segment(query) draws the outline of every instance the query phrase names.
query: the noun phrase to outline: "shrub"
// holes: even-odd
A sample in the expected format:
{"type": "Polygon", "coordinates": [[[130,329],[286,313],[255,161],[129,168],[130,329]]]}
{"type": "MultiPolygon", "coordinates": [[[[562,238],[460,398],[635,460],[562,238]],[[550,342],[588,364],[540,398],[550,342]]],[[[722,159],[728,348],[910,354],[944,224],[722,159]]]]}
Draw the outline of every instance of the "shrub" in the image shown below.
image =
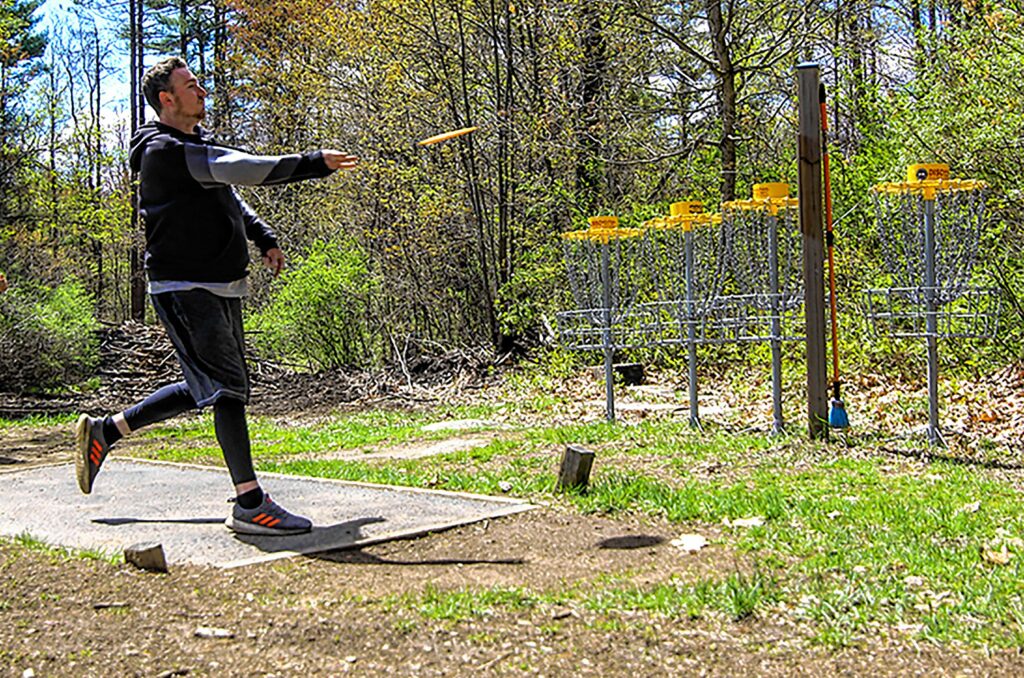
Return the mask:
{"type": "Polygon", "coordinates": [[[253,341],[258,350],[273,358],[300,362],[312,369],[323,369],[348,365],[368,365],[375,359],[366,336],[368,297],[373,287],[365,259],[359,251],[338,244],[320,241],[315,243],[305,258],[282,275],[272,301],[267,305],[249,316],[248,323],[253,341]]]}
{"type": "Polygon", "coordinates": [[[89,377],[99,363],[98,338],[98,323],[93,314],[93,298],[78,279],[68,279],[53,289],[14,286],[0,297],[0,390],[19,392],[30,390],[44,390],[77,383],[89,377]]]}

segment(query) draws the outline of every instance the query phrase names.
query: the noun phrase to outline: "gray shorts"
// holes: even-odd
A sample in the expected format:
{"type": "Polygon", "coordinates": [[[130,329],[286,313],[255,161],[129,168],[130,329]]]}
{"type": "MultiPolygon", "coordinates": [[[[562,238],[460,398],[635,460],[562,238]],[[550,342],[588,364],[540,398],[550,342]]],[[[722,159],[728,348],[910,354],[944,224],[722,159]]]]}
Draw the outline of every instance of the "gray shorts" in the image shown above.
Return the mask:
{"type": "Polygon", "coordinates": [[[174,346],[190,392],[200,408],[214,403],[221,398],[231,398],[247,402],[250,391],[248,372],[245,357],[240,298],[220,297],[202,289],[151,294],[153,305],[174,346]]]}

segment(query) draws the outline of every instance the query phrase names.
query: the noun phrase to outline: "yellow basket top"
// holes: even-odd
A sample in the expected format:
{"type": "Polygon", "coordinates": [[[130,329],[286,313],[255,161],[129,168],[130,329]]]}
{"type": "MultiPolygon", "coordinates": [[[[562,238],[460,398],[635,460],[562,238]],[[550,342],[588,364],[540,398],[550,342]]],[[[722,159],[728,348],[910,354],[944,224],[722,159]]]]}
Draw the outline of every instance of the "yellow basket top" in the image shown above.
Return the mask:
{"type": "Polygon", "coordinates": [[[759,211],[768,213],[776,216],[781,210],[799,207],[799,202],[797,198],[789,197],[789,184],[782,182],[767,183],[755,184],[752,191],[753,195],[752,199],[730,201],[722,204],[723,212],[738,211],[759,211]]]}
{"type": "Polygon", "coordinates": [[[670,215],[663,217],[655,217],[642,223],[641,228],[645,230],[673,230],[692,231],[695,226],[721,223],[721,215],[714,213],[705,213],[702,201],[694,200],[692,201],[683,201],[672,203],[670,207],[670,215]]]}
{"type": "Polygon", "coordinates": [[[704,207],[702,201],[696,200],[682,201],[672,203],[670,207],[670,216],[675,217],[695,217],[704,213],[704,207]]]}
{"type": "Polygon", "coordinates": [[[873,186],[871,190],[877,193],[894,194],[921,194],[925,200],[934,200],[938,193],[951,192],[963,192],[979,190],[987,187],[987,183],[979,180],[965,179],[951,179],[949,165],[941,163],[919,163],[908,166],[906,181],[902,182],[884,182],[873,186]]]}
{"type": "Polygon", "coordinates": [[[613,240],[625,239],[639,236],[644,232],[640,229],[630,228],[620,228],[618,216],[595,216],[588,218],[589,228],[570,232],[562,233],[561,238],[568,240],[584,240],[598,242],[606,244],[613,240]]]}

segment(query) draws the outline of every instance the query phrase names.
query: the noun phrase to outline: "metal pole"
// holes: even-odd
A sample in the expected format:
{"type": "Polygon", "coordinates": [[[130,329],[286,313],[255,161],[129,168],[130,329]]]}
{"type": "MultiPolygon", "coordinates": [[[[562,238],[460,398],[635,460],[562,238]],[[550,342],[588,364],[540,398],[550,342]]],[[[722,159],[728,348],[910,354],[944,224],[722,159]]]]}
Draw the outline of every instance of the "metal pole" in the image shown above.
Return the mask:
{"type": "Polygon", "coordinates": [[[815,63],[806,63],[798,65],[799,94],[799,134],[798,138],[800,223],[802,234],[804,296],[805,304],[808,410],[809,434],[812,439],[828,439],[828,363],[826,350],[825,289],[824,265],[825,253],[822,220],[822,184],[821,131],[819,96],[819,66],[815,63]]]}
{"type": "Polygon", "coordinates": [[[784,432],[784,423],[782,411],[782,357],[781,352],[782,348],[779,287],[778,236],[778,217],[773,214],[768,217],[769,251],[769,268],[771,327],[772,380],[773,412],[774,418],[772,433],[778,434],[784,432]]]}
{"type": "Polygon", "coordinates": [[[698,401],[696,339],[696,316],[694,282],[694,234],[692,229],[685,232],[685,260],[686,282],[686,295],[688,306],[687,316],[688,322],[688,362],[689,374],[690,426],[694,428],[700,428],[698,401]]]}
{"type": "Polygon", "coordinates": [[[926,197],[924,201],[925,239],[925,273],[926,327],[929,410],[928,438],[930,445],[946,447],[939,427],[937,329],[937,316],[938,304],[936,282],[935,201],[926,197]]]}
{"type": "Polygon", "coordinates": [[[603,317],[602,338],[605,360],[606,412],[607,421],[615,422],[613,369],[614,349],[611,330],[612,322],[610,266],[610,242],[603,242],[602,246],[601,272],[603,291],[603,317]]]}

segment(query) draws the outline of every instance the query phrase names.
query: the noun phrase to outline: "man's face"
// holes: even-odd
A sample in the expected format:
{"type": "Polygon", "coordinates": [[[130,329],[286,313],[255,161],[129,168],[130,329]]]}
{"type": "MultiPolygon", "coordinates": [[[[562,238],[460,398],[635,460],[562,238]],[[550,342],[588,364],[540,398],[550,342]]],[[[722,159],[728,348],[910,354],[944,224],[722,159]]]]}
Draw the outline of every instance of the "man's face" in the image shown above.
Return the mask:
{"type": "Polygon", "coordinates": [[[205,118],[205,99],[207,92],[199,83],[196,77],[186,68],[178,68],[172,72],[169,82],[170,89],[167,93],[170,97],[170,102],[165,103],[179,116],[187,118],[194,118],[197,122],[205,118]]]}

